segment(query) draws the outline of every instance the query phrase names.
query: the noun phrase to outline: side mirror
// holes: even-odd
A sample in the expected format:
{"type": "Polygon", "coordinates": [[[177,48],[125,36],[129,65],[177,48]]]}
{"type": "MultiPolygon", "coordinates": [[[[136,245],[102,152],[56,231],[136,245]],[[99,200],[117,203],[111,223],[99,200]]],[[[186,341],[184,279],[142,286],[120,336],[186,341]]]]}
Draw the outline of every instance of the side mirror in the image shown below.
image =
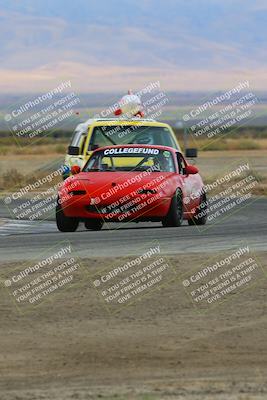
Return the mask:
{"type": "Polygon", "coordinates": [[[81,169],[80,166],[76,165],[73,165],[71,168],[71,174],[74,175],[80,173],[81,169]]]}
{"type": "Polygon", "coordinates": [[[193,165],[192,165],[189,164],[185,166],[184,172],[186,175],[197,174],[199,171],[197,167],[193,165]]]}
{"type": "Polygon", "coordinates": [[[197,156],[197,149],[195,148],[187,148],[185,152],[185,157],[188,158],[196,158],[197,156]]]}
{"type": "Polygon", "coordinates": [[[68,154],[71,155],[79,155],[79,147],[77,146],[69,146],[68,149],[68,154]]]}

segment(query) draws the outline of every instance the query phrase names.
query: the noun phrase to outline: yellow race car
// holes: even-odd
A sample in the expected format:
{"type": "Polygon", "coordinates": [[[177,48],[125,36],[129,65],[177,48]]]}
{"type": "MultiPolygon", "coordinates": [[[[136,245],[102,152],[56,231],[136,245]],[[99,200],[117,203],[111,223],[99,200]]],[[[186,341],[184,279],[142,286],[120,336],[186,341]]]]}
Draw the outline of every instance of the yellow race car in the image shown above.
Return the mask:
{"type": "Polygon", "coordinates": [[[84,166],[92,152],[99,147],[114,145],[134,144],[157,145],[161,145],[171,147],[181,152],[180,146],[172,129],[168,124],[155,121],[151,119],[144,119],[137,117],[131,119],[123,120],[118,118],[102,119],[90,119],[85,122],[78,125],[75,130],[65,159],[64,172],[63,178],[66,179],[71,173],[71,168],[73,165],[84,166]]]}

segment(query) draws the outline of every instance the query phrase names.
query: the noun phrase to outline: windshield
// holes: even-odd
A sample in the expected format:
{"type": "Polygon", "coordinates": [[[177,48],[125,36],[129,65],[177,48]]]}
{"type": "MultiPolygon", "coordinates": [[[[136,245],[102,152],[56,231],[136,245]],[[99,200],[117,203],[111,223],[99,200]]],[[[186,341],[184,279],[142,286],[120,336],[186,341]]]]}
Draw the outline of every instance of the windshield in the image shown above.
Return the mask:
{"type": "Polygon", "coordinates": [[[169,151],[152,148],[139,148],[130,147],[126,148],[111,148],[96,152],[91,157],[82,171],[89,172],[128,171],[144,171],[148,170],[158,172],[175,172],[175,168],[172,153],[169,151]]]}
{"type": "Polygon", "coordinates": [[[166,127],[143,126],[137,125],[124,125],[126,126],[118,125],[110,125],[108,126],[99,126],[94,128],[89,147],[89,151],[98,147],[103,147],[112,145],[125,144],[137,144],[160,145],[168,146],[177,149],[177,145],[174,140],[172,136],[171,131],[166,127]]]}

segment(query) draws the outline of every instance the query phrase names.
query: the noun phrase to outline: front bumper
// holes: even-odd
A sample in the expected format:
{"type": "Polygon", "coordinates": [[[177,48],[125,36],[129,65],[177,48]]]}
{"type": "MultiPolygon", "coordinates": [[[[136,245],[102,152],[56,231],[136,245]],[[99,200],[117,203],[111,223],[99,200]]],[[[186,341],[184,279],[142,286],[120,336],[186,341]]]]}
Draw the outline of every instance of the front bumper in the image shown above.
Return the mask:
{"type": "Polygon", "coordinates": [[[162,197],[157,194],[153,194],[142,198],[137,196],[133,198],[127,203],[120,204],[120,199],[113,203],[101,202],[97,204],[92,204],[89,196],[85,195],[73,196],[60,204],[63,209],[66,216],[73,217],[77,217],[81,219],[85,219],[89,218],[96,219],[102,219],[106,221],[128,221],[134,219],[136,220],[146,218],[162,218],[166,216],[170,206],[171,198],[167,197],[162,197]]]}

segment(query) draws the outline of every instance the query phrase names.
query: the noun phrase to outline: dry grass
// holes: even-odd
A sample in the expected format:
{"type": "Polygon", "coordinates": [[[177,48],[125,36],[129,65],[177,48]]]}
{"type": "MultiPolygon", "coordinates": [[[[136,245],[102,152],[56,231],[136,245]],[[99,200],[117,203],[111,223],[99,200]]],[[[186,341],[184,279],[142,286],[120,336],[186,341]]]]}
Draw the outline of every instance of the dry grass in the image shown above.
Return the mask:
{"type": "MultiPolygon", "coordinates": [[[[267,139],[257,139],[257,140],[248,138],[240,139],[234,139],[230,138],[228,139],[224,139],[213,141],[206,139],[199,139],[195,142],[191,141],[189,143],[189,147],[197,147],[199,151],[213,151],[246,150],[267,150],[267,139]]],[[[58,154],[65,155],[67,147],[69,143],[65,141],[60,142],[56,142],[56,144],[29,145],[22,147],[17,146],[19,145],[0,145],[0,156],[11,155],[35,155],[33,154],[46,155],[58,154]]]]}
{"type": "Polygon", "coordinates": [[[9,146],[1,146],[0,149],[0,155],[15,155],[13,156],[20,155],[35,155],[33,154],[45,155],[60,154],[65,155],[68,144],[67,142],[62,142],[64,143],[52,144],[40,145],[38,146],[36,145],[21,147],[13,145],[9,146]]]}
{"type": "MultiPolygon", "coordinates": [[[[258,128],[247,128],[233,134],[230,132],[221,137],[215,137],[214,140],[206,138],[207,137],[194,138],[189,133],[189,147],[196,147],[202,151],[213,151],[236,150],[267,150],[267,130],[258,128]]],[[[55,154],[60,154],[64,155],[69,144],[71,134],[65,137],[62,133],[55,137],[47,135],[35,141],[25,138],[16,138],[16,140],[11,136],[2,136],[0,131],[0,155],[9,155],[38,154],[42,155],[55,154]]],[[[181,145],[183,145],[183,136],[182,131],[175,130],[176,135],[181,145]]]]}
{"type": "MultiPolygon", "coordinates": [[[[45,171],[34,171],[30,174],[23,174],[16,169],[12,168],[4,172],[0,177],[0,190],[4,191],[8,190],[12,191],[20,189],[29,184],[36,182],[49,175],[49,171],[43,172],[45,171]]],[[[54,177],[52,181],[42,184],[42,190],[48,189],[62,181],[61,175],[54,177]]]]}
{"type": "Polygon", "coordinates": [[[193,147],[197,147],[200,151],[221,151],[228,150],[226,151],[233,150],[267,150],[267,139],[263,139],[241,138],[243,139],[237,138],[236,139],[230,138],[224,138],[226,139],[215,140],[213,141],[209,139],[199,139],[195,142],[191,141],[189,145],[193,147]]]}
{"type": "MultiPolygon", "coordinates": [[[[256,196],[260,196],[262,195],[267,196],[267,176],[265,176],[261,174],[256,170],[251,170],[246,173],[242,175],[242,179],[240,176],[232,178],[230,182],[225,182],[224,184],[220,184],[217,189],[215,189],[211,192],[214,194],[219,193],[227,189],[233,184],[240,181],[245,178],[252,175],[257,183],[256,188],[252,188],[251,193],[256,196]]],[[[216,181],[216,180],[221,178],[221,174],[219,175],[211,175],[206,177],[205,180],[205,184],[211,184],[216,181]]]]}
{"type": "MultiPolygon", "coordinates": [[[[250,161],[255,174],[259,178],[256,192],[253,194],[263,194],[267,195],[267,167],[266,163],[267,151],[267,138],[261,137],[244,137],[240,135],[233,137],[227,137],[212,142],[207,139],[201,138],[194,142],[191,137],[189,145],[193,147],[197,146],[199,150],[199,156],[195,164],[200,168],[201,174],[206,182],[210,181],[212,175],[220,174],[225,167],[226,163],[232,163],[237,159],[245,159],[250,161]],[[261,175],[259,175],[257,171],[259,167],[261,175]]],[[[45,138],[34,145],[25,145],[21,148],[7,137],[3,138],[0,137],[0,190],[11,190],[14,188],[23,187],[27,182],[31,182],[41,177],[41,172],[37,172],[39,168],[46,163],[51,164],[56,163],[60,158],[63,161],[69,141],[68,138],[45,138]]]]}

